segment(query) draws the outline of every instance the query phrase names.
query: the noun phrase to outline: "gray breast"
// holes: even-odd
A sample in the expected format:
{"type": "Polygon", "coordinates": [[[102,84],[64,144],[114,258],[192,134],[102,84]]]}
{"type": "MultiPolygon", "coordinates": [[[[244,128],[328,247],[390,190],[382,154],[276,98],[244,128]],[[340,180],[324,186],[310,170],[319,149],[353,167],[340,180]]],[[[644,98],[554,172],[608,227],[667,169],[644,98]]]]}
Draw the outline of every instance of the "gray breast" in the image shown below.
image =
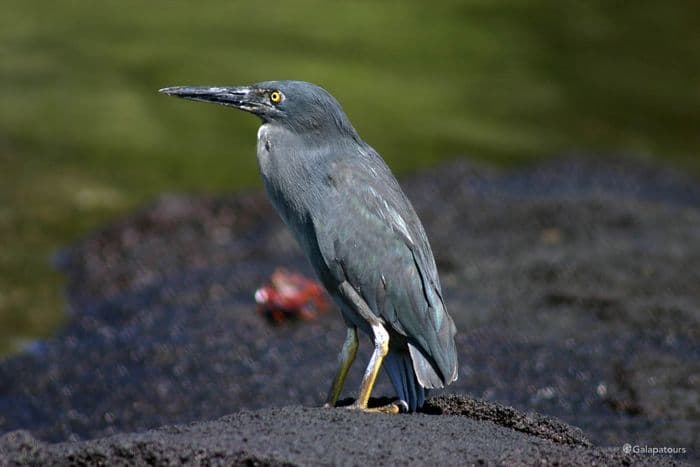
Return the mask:
{"type": "Polygon", "coordinates": [[[299,136],[291,132],[282,126],[268,123],[261,126],[258,131],[257,152],[258,164],[266,191],[273,205],[285,223],[290,229],[303,249],[308,254],[307,224],[309,219],[309,212],[313,209],[314,199],[318,198],[318,194],[313,192],[319,187],[310,182],[311,178],[317,176],[308,160],[309,151],[303,151],[304,143],[299,136]]]}

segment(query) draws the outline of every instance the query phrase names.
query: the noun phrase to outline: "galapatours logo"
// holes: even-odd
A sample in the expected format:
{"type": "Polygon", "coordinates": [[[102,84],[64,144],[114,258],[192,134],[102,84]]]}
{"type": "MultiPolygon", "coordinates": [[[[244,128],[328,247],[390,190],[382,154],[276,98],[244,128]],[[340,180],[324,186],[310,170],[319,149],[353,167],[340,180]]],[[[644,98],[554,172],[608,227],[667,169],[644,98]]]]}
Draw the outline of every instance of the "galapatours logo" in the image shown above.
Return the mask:
{"type": "Polygon", "coordinates": [[[660,447],[643,445],[632,445],[627,443],[622,446],[623,452],[627,454],[633,453],[636,454],[645,454],[649,455],[666,454],[683,454],[687,453],[687,449],[683,447],[672,447],[664,446],[660,447]]]}

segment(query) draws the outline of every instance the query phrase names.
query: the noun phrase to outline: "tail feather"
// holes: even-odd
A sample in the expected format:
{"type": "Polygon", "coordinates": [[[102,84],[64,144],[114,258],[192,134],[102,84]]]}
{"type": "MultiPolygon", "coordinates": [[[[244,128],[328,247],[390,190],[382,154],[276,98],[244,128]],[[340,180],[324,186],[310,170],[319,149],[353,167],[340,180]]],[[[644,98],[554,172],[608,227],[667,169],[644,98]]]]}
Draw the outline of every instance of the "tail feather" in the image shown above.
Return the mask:
{"type": "Polygon", "coordinates": [[[443,380],[436,370],[433,365],[422,353],[418,348],[409,342],[408,347],[413,366],[413,368],[419,383],[422,387],[429,388],[440,388],[444,387],[443,380]]]}
{"type": "Polygon", "coordinates": [[[389,377],[396,391],[399,398],[407,403],[409,410],[414,412],[424,404],[426,395],[426,390],[419,382],[414,371],[410,353],[406,350],[397,349],[391,348],[384,360],[383,366],[389,377]]]}

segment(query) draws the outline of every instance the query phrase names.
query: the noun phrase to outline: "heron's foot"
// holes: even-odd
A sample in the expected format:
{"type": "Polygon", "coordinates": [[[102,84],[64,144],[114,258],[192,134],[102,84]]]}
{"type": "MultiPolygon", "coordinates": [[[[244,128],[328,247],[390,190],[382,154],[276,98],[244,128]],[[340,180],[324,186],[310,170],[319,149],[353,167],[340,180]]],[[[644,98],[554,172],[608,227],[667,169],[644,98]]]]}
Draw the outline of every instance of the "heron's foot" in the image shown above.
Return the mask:
{"type": "Polygon", "coordinates": [[[363,412],[370,413],[382,413],[391,414],[408,413],[408,406],[406,402],[402,400],[398,400],[394,402],[386,405],[375,407],[363,407],[356,403],[346,406],[346,409],[363,412]]]}

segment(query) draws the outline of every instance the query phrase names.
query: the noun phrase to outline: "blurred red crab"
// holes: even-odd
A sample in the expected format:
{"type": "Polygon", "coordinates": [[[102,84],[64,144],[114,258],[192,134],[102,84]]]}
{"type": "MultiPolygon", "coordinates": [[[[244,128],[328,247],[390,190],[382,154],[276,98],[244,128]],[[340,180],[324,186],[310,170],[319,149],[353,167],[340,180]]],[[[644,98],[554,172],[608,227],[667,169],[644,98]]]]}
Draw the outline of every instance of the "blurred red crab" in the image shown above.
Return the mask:
{"type": "Polygon", "coordinates": [[[282,268],[274,270],[269,282],[256,290],[255,297],[258,312],[273,322],[278,324],[288,320],[309,320],[316,319],[318,315],[327,311],[329,307],[328,299],[322,286],[317,282],[298,273],[290,272],[282,268]]]}

